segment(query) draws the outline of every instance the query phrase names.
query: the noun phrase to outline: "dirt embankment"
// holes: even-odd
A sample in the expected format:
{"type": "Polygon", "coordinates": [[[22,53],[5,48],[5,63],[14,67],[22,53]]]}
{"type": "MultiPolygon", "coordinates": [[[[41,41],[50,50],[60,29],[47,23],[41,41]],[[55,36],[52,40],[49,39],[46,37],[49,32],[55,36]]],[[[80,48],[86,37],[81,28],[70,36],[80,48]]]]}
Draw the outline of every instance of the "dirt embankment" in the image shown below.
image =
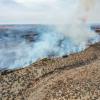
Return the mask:
{"type": "Polygon", "coordinates": [[[9,72],[2,72],[0,76],[0,100],[100,100],[100,55],[100,43],[96,43],[98,44],[92,45],[89,48],[82,52],[70,55],[70,56],[62,58],[46,59],[44,59],[31,65],[26,68],[9,72]]]}

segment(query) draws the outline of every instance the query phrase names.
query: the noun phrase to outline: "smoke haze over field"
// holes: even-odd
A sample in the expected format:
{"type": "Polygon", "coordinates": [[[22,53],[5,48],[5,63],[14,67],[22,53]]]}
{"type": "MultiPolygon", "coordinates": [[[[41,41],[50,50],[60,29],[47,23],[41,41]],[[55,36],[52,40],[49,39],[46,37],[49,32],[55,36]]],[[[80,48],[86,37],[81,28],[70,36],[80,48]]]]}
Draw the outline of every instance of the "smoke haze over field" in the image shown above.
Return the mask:
{"type": "MultiPolygon", "coordinates": [[[[74,53],[82,51],[88,47],[88,43],[92,44],[100,41],[100,36],[98,35],[90,29],[90,26],[88,26],[89,21],[91,20],[97,10],[99,11],[99,7],[98,3],[100,3],[100,0],[42,0],[38,1],[34,0],[8,0],[11,2],[7,3],[7,0],[1,0],[0,3],[1,8],[0,11],[5,11],[7,12],[3,12],[0,16],[0,23],[12,23],[16,24],[17,23],[19,24],[24,23],[22,24],[28,23],[32,23],[35,25],[8,25],[0,26],[0,70],[7,69],[14,69],[24,67],[31,64],[36,61],[42,59],[46,57],[60,57],[64,55],[68,55],[74,53]]],[[[99,12],[94,18],[96,21],[96,16],[98,16],[99,12]]]]}
{"type": "MultiPolygon", "coordinates": [[[[70,27],[70,25],[65,28],[71,31],[65,31],[70,33],[63,35],[60,31],[56,30],[56,26],[40,25],[15,25],[13,26],[6,26],[6,28],[2,28],[4,27],[3,25],[1,29],[0,27],[0,70],[11,69],[21,68],[29,65],[38,60],[42,59],[46,57],[62,57],[63,55],[67,55],[78,52],[82,51],[86,48],[88,47],[87,44],[88,42],[92,44],[96,42],[100,41],[100,36],[95,34],[91,35],[83,35],[85,34],[81,33],[81,29],[78,31],[75,32],[79,32],[75,34],[77,35],[74,34],[75,31],[73,32],[70,27]]],[[[76,31],[76,28],[75,29],[76,31]]]]}

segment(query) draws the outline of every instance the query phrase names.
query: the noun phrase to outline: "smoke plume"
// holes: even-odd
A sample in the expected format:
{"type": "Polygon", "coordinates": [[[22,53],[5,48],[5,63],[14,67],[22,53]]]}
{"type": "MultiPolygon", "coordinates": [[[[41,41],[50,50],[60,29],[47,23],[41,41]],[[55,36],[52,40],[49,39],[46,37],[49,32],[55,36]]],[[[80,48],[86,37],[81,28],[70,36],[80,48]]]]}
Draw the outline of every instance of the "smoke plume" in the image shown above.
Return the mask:
{"type": "MultiPolygon", "coordinates": [[[[47,17],[51,18],[48,20],[54,25],[15,25],[11,26],[7,25],[8,26],[2,26],[2,28],[0,28],[0,70],[10,69],[14,69],[24,67],[29,65],[38,60],[42,59],[46,57],[62,57],[63,55],[67,55],[78,52],[82,51],[87,48],[89,43],[92,44],[100,41],[100,36],[95,33],[95,32],[91,30],[90,25],[87,23],[90,17],[93,13],[93,10],[95,6],[96,1],[99,1],[97,0],[68,0],[65,2],[62,0],[62,2],[58,3],[54,6],[52,6],[52,9],[50,13],[50,16],[47,15],[47,17]],[[5,28],[3,30],[3,27],[7,27],[5,28]],[[65,6],[68,5],[67,7],[65,6]],[[56,18],[55,16],[56,14],[56,18]]],[[[46,19],[42,20],[45,21],[45,20],[46,19]]]]}

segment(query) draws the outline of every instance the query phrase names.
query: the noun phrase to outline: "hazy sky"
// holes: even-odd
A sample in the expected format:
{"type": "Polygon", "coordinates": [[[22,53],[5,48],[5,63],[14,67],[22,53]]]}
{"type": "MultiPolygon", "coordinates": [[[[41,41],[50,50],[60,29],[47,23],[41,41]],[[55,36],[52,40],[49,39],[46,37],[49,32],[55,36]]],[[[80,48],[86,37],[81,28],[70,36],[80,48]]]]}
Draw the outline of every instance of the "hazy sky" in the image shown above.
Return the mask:
{"type": "MultiPolygon", "coordinates": [[[[58,22],[63,22],[63,21],[69,18],[67,18],[70,13],[70,16],[72,11],[73,13],[75,9],[74,8],[78,6],[78,1],[80,0],[0,0],[0,24],[27,24],[32,23],[30,24],[37,23],[51,23],[55,22],[53,23],[60,21],[58,22]]],[[[94,10],[94,15],[93,13],[91,19],[90,17],[90,22],[94,22],[95,23],[100,22],[100,8],[99,3],[100,5],[100,0],[95,0],[98,2],[97,5],[94,10]]]]}

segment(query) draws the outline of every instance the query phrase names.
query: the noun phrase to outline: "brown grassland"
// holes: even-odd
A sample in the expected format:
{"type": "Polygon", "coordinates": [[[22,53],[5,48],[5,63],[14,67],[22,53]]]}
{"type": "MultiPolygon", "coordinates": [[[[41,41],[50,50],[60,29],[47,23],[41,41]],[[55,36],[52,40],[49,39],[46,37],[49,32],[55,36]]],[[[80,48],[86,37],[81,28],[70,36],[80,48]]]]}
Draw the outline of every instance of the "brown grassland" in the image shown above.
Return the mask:
{"type": "Polygon", "coordinates": [[[0,100],[100,100],[100,55],[100,43],[95,43],[97,44],[92,45],[84,51],[83,51],[79,53],[73,54],[67,57],[57,58],[48,59],[46,58],[35,63],[25,68],[12,71],[5,71],[0,73],[0,100]]]}

